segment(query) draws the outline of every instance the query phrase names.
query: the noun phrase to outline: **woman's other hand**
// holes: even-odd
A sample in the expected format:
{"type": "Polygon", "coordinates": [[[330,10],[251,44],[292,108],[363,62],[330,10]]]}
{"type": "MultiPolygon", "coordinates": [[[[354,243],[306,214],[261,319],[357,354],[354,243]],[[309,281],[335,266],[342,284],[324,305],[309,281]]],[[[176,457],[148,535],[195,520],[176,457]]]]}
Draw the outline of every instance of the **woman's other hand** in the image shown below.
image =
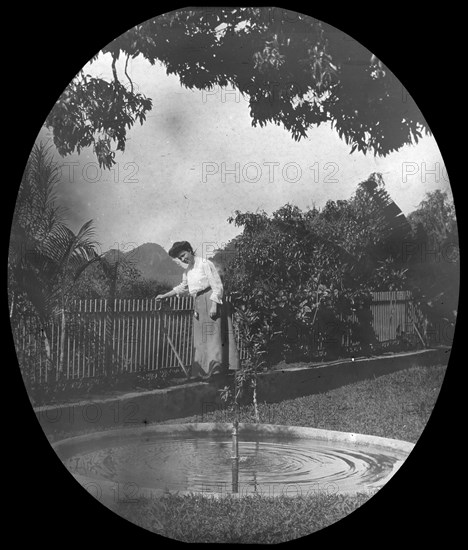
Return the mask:
{"type": "Polygon", "coordinates": [[[209,314],[210,318],[214,320],[217,316],[217,303],[215,302],[213,302],[210,308],[210,310],[209,314]]]}

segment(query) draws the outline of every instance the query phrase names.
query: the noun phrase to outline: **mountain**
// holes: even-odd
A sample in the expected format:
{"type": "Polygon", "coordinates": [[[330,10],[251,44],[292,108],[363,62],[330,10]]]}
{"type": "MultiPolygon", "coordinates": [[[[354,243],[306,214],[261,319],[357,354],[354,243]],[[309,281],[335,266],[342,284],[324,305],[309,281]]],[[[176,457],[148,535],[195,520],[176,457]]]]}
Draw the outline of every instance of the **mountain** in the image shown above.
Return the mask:
{"type": "Polygon", "coordinates": [[[139,270],[144,278],[161,282],[166,282],[175,286],[181,282],[184,269],[177,264],[160,245],[153,243],[146,243],[126,252],[116,249],[111,249],[105,253],[105,257],[110,260],[115,261],[122,258],[131,263],[139,270]]]}

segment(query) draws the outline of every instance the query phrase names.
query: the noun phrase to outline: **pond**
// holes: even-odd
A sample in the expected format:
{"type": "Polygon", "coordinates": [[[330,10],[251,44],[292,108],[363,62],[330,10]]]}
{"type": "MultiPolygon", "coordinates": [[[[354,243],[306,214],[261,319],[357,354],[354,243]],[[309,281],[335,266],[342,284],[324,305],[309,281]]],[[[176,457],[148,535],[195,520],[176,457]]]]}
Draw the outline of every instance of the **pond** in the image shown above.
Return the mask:
{"type": "Polygon", "coordinates": [[[78,481],[97,492],[123,490],[127,497],[150,496],[168,492],[213,494],[217,496],[234,493],[244,495],[257,493],[267,496],[296,496],[320,492],[330,494],[372,491],[381,488],[398,470],[412,449],[413,444],[381,438],[306,428],[291,428],[284,426],[260,425],[239,425],[239,466],[237,487],[233,485],[231,424],[188,424],[133,430],[119,430],[68,439],[54,444],[56,450],[65,465],[78,481]]]}

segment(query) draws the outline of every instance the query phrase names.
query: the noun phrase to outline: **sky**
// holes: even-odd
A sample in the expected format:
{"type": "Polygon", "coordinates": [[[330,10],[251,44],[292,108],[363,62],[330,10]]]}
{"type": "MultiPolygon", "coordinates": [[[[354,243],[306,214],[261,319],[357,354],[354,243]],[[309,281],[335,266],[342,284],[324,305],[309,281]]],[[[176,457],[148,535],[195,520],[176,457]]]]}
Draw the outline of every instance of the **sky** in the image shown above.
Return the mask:
{"type": "MultiPolygon", "coordinates": [[[[262,209],[270,214],[288,202],[302,209],[325,206],[326,200],[349,199],[358,184],[373,172],[382,172],[388,193],[406,215],[415,209],[428,192],[440,189],[451,193],[448,178],[435,137],[426,136],[417,144],[384,157],[349,152],[349,148],[327,124],[311,130],[307,139],[295,142],[287,131],[278,126],[252,127],[247,98],[243,98],[236,90],[191,91],[181,86],[177,76],[167,75],[163,64],[152,66],[141,57],[129,61],[128,71],[137,90],[153,100],[153,107],[142,127],[138,122],[128,133],[125,152],[116,154],[116,166],[110,171],[100,169],[91,148],[66,157],[55,156],[63,174],[58,189],[60,201],[68,210],[69,225],[76,231],[86,220],[93,219],[97,238],[103,251],[113,248],[129,250],[146,242],[158,243],[167,250],[175,241],[188,240],[199,253],[208,256],[217,248],[221,248],[241,231],[226,220],[237,210],[254,212],[262,209]]],[[[111,57],[101,54],[98,59],[84,68],[84,73],[111,79],[111,57]]],[[[42,127],[37,139],[48,141],[53,137],[51,131],[42,127]]],[[[122,62],[116,66],[121,81],[126,82],[122,62]]]]}

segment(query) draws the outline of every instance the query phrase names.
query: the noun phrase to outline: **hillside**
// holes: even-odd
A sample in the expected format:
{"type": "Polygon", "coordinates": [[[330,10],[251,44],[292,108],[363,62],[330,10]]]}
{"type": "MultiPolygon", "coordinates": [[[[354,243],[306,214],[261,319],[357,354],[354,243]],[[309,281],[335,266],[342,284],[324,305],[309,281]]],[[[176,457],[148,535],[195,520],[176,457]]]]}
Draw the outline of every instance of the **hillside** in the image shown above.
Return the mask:
{"type": "Polygon", "coordinates": [[[144,278],[151,280],[156,280],[162,282],[167,282],[172,285],[180,284],[182,278],[183,268],[176,263],[159,244],[153,243],[145,243],[130,251],[124,252],[116,249],[112,249],[106,252],[105,256],[109,259],[114,260],[121,257],[132,263],[141,273],[144,278]]]}

